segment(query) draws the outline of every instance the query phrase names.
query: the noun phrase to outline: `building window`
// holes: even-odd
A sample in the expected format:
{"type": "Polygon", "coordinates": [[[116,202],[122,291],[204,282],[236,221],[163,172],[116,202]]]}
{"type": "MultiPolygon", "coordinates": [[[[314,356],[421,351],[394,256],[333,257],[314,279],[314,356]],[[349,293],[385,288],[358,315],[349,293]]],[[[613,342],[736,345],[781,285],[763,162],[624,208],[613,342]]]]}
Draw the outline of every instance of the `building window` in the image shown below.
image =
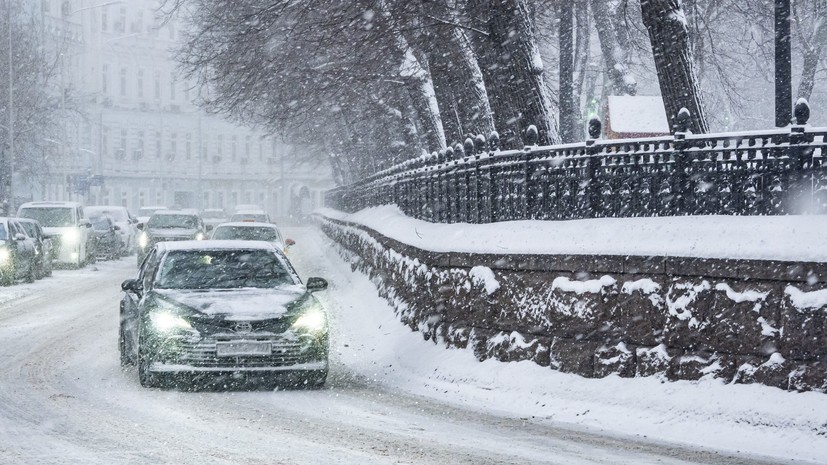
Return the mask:
{"type": "Polygon", "coordinates": [[[187,133],[185,137],[186,142],[185,143],[185,157],[187,160],[191,159],[191,151],[192,147],[191,134],[187,133]]]}
{"type": "Polygon", "coordinates": [[[145,133],[143,130],[139,130],[137,134],[137,145],[134,158],[137,160],[142,158],[144,153],[145,147],[145,133]]]}
{"type": "Polygon", "coordinates": [[[174,72],[170,73],[170,100],[175,102],[176,98],[176,76],[174,72]]]}
{"type": "Polygon", "coordinates": [[[137,96],[140,100],[144,98],[144,71],[140,68],[137,73],[137,96]]]}
{"type": "Polygon", "coordinates": [[[116,154],[116,158],[120,159],[124,159],[126,155],[127,141],[128,133],[127,129],[121,129],[121,137],[120,146],[116,154]]]}
{"type": "Polygon", "coordinates": [[[127,68],[123,67],[125,68],[121,68],[120,75],[120,93],[121,97],[126,97],[127,95],[127,68]]]}
{"type": "Polygon", "coordinates": [[[103,126],[102,129],[101,140],[102,150],[103,154],[109,154],[109,138],[110,130],[108,126],[103,126]]]}
{"type": "Polygon", "coordinates": [[[156,137],[155,143],[156,142],[155,152],[156,158],[161,158],[162,150],[162,135],[161,131],[156,131],[155,137],[156,137]]]}
{"type": "Polygon", "coordinates": [[[216,154],[219,158],[222,156],[223,148],[223,135],[218,135],[217,137],[216,150],[216,154]]]}
{"type": "Polygon", "coordinates": [[[109,86],[108,83],[109,72],[109,68],[108,64],[102,64],[101,83],[101,91],[104,95],[108,95],[109,86]]]}
{"type": "Polygon", "coordinates": [[[238,136],[234,135],[231,138],[231,157],[234,162],[237,158],[237,137],[238,136]]]}
{"type": "Polygon", "coordinates": [[[168,155],[168,160],[171,160],[170,161],[175,159],[177,155],[177,134],[173,132],[170,136],[170,151],[168,155]]]}
{"type": "Polygon", "coordinates": [[[251,152],[251,136],[247,135],[245,141],[245,158],[249,160],[251,152]]]}
{"type": "Polygon", "coordinates": [[[155,73],[154,80],[154,96],[156,100],[160,100],[161,98],[161,75],[160,71],[156,71],[155,73]]]}
{"type": "Polygon", "coordinates": [[[126,8],[121,6],[119,19],[114,25],[114,30],[121,33],[125,32],[126,28],[125,23],[126,25],[126,8]]]}
{"type": "Polygon", "coordinates": [[[108,9],[106,6],[102,7],[101,8],[101,30],[105,32],[108,31],[108,9]]]}

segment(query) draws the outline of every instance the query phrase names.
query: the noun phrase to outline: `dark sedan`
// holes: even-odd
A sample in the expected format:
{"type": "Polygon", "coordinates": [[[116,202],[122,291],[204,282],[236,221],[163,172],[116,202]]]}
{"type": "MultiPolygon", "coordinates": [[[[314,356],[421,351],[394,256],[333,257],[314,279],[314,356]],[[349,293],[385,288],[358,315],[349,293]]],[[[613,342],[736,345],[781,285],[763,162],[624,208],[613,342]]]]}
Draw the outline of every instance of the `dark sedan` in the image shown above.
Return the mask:
{"type": "Polygon", "coordinates": [[[267,243],[256,241],[187,241],[157,243],[142,264],[137,278],[122,283],[124,294],[121,303],[120,348],[122,366],[137,365],[140,382],[145,387],[163,386],[180,375],[262,379],[270,381],[293,380],[303,386],[319,386],[325,383],[328,370],[328,325],[326,311],[311,292],[327,288],[327,281],[311,277],[304,286],[284,255],[267,243]]]}
{"type": "Polygon", "coordinates": [[[120,255],[123,245],[120,233],[120,228],[110,216],[94,216],[89,218],[92,224],[95,241],[95,253],[97,257],[106,260],[112,260],[117,259],[120,255]]]}
{"type": "Polygon", "coordinates": [[[51,236],[46,235],[42,227],[38,221],[27,218],[18,218],[17,221],[25,230],[28,236],[33,240],[35,247],[35,259],[37,271],[35,279],[52,276],[53,270],[53,261],[55,252],[51,236]]]}

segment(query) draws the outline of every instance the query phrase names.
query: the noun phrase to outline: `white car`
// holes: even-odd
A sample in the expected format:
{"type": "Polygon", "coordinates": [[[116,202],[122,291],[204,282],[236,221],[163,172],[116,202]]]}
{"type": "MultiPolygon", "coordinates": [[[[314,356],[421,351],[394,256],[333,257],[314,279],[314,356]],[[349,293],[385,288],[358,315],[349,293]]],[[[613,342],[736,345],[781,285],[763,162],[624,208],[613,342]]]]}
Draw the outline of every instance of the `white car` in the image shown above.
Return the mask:
{"type": "Polygon", "coordinates": [[[23,218],[30,218],[39,221],[45,234],[52,237],[56,262],[82,268],[88,261],[95,262],[94,239],[90,221],[85,217],[83,208],[79,202],[31,202],[21,205],[16,216],[23,218]]]}
{"type": "Polygon", "coordinates": [[[254,204],[239,204],[234,207],[233,212],[237,213],[241,211],[257,210],[263,210],[261,206],[254,204]]]}
{"type": "Polygon", "coordinates": [[[169,208],[165,206],[141,206],[138,211],[137,218],[139,223],[146,223],[153,214],[157,211],[163,210],[167,210],[169,208]]]}
{"type": "Polygon", "coordinates": [[[232,222],[221,224],[215,227],[210,238],[214,240],[252,240],[269,242],[281,251],[286,253],[288,248],[296,243],[291,239],[284,239],[279,229],[276,225],[271,223],[249,222],[232,222]]]}
{"type": "Polygon", "coordinates": [[[235,212],[230,219],[230,222],[252,222],[271,223],[270,217],[265,211],[261,210],[241,210],[235,212]]]}
{"type": "Polygon", "coordinates": [[[88,217],[101,216],[109,216],[119,228],[118,232],[121,239],[121,251],[123,255],[131,254],[135,249],[138,231],[136,225],[138,221],[129,212],[126,207],[120,206],[92,206],[86,207],[85,212],[88,217]]]}

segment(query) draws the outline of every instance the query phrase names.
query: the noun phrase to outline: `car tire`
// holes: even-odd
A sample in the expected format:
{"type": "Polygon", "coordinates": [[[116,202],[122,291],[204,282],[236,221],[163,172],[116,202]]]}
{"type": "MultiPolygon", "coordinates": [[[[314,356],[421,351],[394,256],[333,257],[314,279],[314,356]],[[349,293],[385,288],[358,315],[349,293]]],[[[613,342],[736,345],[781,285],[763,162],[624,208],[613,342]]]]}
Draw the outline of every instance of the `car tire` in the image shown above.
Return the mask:
{"type": "Polygon", "coordinates": [[[15,283],[13,270],[5,270],[7,271],[0,270],[0,286],[9,286],[15,283]]]}
{"type": "Polygon", "coordinates": [[[27,273],[24,277],[24,281],[27,283],[31,283],[35,282],[36,278],[36,272],[35,265],[30,263],[29,269],[27,273]]]}
{"type": "Polygon", "coordinates": [[[161,376],[156,373],[152,373],[149,369],[152,362],[152,358],[145,347],[142,341],[139,341],[138,354],[138,371],[139,381],[142,387],[149,388],[162,387],[161,376]]]}

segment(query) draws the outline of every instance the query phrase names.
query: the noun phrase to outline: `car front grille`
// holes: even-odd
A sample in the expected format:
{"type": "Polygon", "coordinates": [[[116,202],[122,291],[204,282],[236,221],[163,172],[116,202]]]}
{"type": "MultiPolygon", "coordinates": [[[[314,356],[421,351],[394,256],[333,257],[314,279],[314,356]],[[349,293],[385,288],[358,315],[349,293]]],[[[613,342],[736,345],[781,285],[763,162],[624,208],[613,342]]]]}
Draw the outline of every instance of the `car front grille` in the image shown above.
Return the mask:
{"type": "Polygon", "coordinates": [[[167,344],[161,358],[170,359],[165,361],[200,368],[252,368],[283,367],[317,361],[324,358],[323,351],[320,344],[313,338],[306,335],[304,341],[297,338],[284,338],[272,335],[238,334],[231,334],[200,338],[176,340],[174,344],[167,344]],[[272,351],[271,355],[253,356],[234,356],[218,357],[216,351],[216,342],[245,341],[267,342],[271,343],[272,351]]]}

